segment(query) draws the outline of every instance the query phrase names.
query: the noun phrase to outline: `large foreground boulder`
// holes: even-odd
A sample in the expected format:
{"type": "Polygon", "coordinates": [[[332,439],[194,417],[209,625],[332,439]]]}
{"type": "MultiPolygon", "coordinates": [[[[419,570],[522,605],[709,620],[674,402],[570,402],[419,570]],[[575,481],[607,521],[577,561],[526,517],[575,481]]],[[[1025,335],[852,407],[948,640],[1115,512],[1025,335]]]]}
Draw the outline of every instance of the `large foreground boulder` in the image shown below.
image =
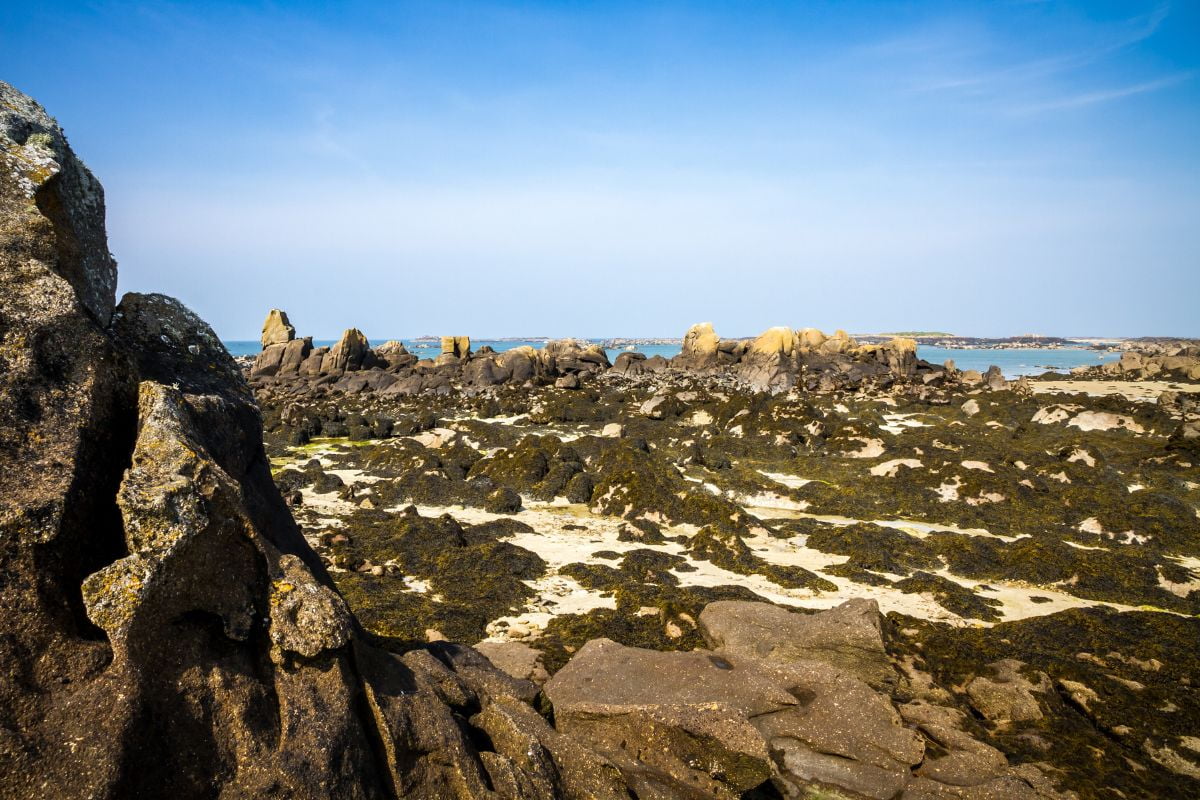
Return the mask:
{"type": "Polygon", "coordinates": [[[554,705],[558,730],[577,737],[617,763],[640,796],[647,786],[699,790],[709,796],[734,798],[783,774],[799,785],[848,773],[842,784],[859,792],[866,786],[874,796],[893,797],[909,780],[911,767],[921,762],[925,750],[921,736],[906,727],[886,699],[855,678],[819,661],[782,663],[708,652],[661,652],[625,647],[604,639],[591,641],[544,688],[554,705]]]}
{"type": "MultiPolygon", "coordinates": [[[[537,687],[506,675],[469,648],[448,645],[391,653],[369,643],[294,522],[272,480],[258,410],[237,366],[208,326],[178,302],[160,295],[127,295],[114,310],[115,271],[103,243],[103,210],[99,186],[67,147],[61,132],[37,104],[0,82],[0,501],[0,799],[14,798],[489,798],[624,797],[616,769],[597,754],[561,738],[527,706],[537,687]]],[[[348,364],[366,350],[364,337],[351,331],[335,351],[348,364]]]]}
{"type": "Polygon", "coordinates": [[[873,601],[859,600],[807,616],[762,603],[721,601],[707,605],[700,617],[701,630],[715,651],[660,652],[624,646],[606,639],[589,641],[543,688],[553,704],[557,728],[606,757],[619,768],[639,797],[704,797],[781,796],[787,798],[967,798],[1017,800],[1063,798],[1034,765],[1010,766],[1003,752],[971,735],[969,718],[928,681],[910,676],[900,704],[892,695],[897,683],[883,647],[878,609],[873,601]]]}

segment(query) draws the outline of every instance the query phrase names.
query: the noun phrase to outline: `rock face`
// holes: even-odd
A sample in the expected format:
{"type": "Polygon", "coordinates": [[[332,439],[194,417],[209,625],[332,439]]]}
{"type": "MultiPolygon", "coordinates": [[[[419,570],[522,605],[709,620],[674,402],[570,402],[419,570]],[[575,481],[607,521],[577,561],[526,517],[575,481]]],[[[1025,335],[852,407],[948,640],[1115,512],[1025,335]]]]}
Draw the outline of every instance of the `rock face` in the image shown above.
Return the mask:
{"type": "Polygon", "coordinates": [[[706,322],[692,326],[687,332],[683,340],[681,353],[677,356],[676,361],[679,365],[692,369],[705,369],[715,367],[718,361],[718,346],[720,341],[713,328],[712,323],[706,322]]]}
{"type": "Polygon", "coordinates": [[[450,355],[460,359],[468,356],[470,352],[470,338],[466,336],[443,336],[441,339],[441,353],[444,355],[450,355]]]}
{"type": "Polygon", "coordinates": [[[104,196],[102,186],[71,150],[61,129],[39,104],[7,84],[0,82],[0,156],[3,162],[0,234],[11,249],[5,253],[16,264],[19,257],[31,262],[20,277],[34,284],[45,269],[64,279],[74,291],[79,303],[101,325],[107,325],[114,307],[117,276],[117,265],[108,250],[104,219],[104,196]]]}
{"type": "MultiPolygon", "coordinates": [[[[4,163],[0,178],[0,531],[0,798],[302,798],[527,798],[627,796],[607,760],[558,734],[527,705],[536,688],[501,672],[471,649],[445,644],[396,654],[370,645],[295,524],[271,479],[258,410],[237,366],[208,326],[178,302],[159,295],[127,295],[114,310],[115,271],[106,251],[100,188],[68,149],[61,132],[32,101],[0,83],[4,163]]],[[[350,364],[366,339],[349,334],[335,351],[350,364]]]]}
{"type": "Polygon", "coordinates": [[[278,309],[271,309],[262,327],[261,342],[264,348],[274,345],[285,344],[295,339],[295,328],[291,325],[286,313],[278,309]]]}
{"type": "Polygon", "coordinates": [[[322,361],[321,370],[322,374],[339,374],[361,368],[370,352],[369,343],[364,334],[356,328],[352,328],[345,331],[340,339],[324,357],[322,361]]]}
{"type": "Polygon", "coordinates": [[[1011,768],[1003,754],[965,731],[966,718],[955,708],[915,699],[896,707],[889,695],[871,688],[860,676],[878,678],[881,658],[886,663],[874,605],[863,600],[809,616],[807,625],[787,616],[803,617],[765,604],[737,602],[712,603],[701,614],[706,638],[719,639],[719,651],[661,652],[626,647],[606,639],[589,641],[544,687],[554,705],[557,728],[611,760],[639,797],[699,797],[738,798],[755,791],[788,798],[834,797],[903,798],[1000,798],[1023,800],[1061,797],[1038,768],[1011,768]]]}
{"type": "Polygon", "coordinates": [[[811,615],[794,613],[770,604],[741,601],[719,601],[706,606],[699,620],[701,631],[706,641],[714,651],[723,655],[752,657],[781,662],[820,660],[846,669],[877,689],[895,684],[897,676],[887,657],[881,633],[881,619],[878,605],[874,600],[854,599],[828,611],[811,615]]]}

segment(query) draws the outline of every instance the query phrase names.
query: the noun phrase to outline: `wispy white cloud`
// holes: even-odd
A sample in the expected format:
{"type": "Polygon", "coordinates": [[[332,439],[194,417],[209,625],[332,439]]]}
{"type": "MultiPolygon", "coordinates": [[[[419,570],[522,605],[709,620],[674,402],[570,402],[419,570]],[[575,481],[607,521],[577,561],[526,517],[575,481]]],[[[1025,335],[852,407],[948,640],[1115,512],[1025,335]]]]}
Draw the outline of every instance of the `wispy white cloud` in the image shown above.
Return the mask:
{"type": "Polygon", "coordinates": [[[908,92],[917,95],[941,95],[970,102],[976,108],[1007,114],[1029,114],[1096,105],[1138,94],[1154,91],[1186,80],[1190,72],[1149,78],[1132,85],[1085,89],[1077,85],[1102,69],[1105,63],[1154,36],[1171,13],[1171,5],[1163,1],[1147,12],[1083,31],[1072,44],[1057,52],[1032,58],[1024,57],[1029,49],[1027,42],[999,29],[998,24],[986,25],[979,22],[935,29],[903,35],[868,48],[866,54],[902,62],[896,65],[897,73],[909,76],[908,92]]]}
{"type": "Polygon", "coordinates": [[[1085,92],[1057,98],[1043,102],[1033,103],[1011,109],[1011,114],[1024,115],[1060,110],[1087,107],[1164,89],[1181,83],[1190,79],[1195,73],[1186,72],[1167,76],[1162,78],[1122,87],[1085,92]]]}

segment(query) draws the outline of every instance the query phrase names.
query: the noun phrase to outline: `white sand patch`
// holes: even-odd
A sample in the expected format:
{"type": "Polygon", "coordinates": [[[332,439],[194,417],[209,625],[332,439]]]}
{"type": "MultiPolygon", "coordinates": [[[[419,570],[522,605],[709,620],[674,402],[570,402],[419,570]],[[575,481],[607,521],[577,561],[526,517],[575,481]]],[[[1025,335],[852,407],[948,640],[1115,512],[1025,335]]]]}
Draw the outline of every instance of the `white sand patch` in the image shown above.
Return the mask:
{"type": "Polygon", "coordinates": [[[1164,381],[1113,381],[1091,380],[1066,380],[1064,381],[1031,381],[1030,385],[1034,394],[1077,394],[1082,393],[1091,396],[1119,395],[1131,400],[1141,402],[1155,402],[1162,391],[1189,392],[1200,392],[1200,384],[1180,384],[1164,381]]]}
{"type": "Polygon", "coordinates": [[[338,526],[344,524],[340,518],[352,514],[357,507],[353,504],[340,498],[337,492],[319,493],[314,492],[310,486],[300,489],[302,500],[301,508],[296,511],[309,512],[304,515],[320,517],[323,524],[338,526]]]}
{"type": "Polygon", "coordinates": [[[603,596],[600,592],[585,588],[569,576],[551,575],[532,581],[523,581],[538,594],[527,603],[526,609],[519,614],[500,617],[490,622],[485,628],[486,637],[484,641],[496,642],[529,640],[539,638],[555,615],[584,614],[597,609],[616,609],[616,601],[614,596],[603,596]]]}
{"type": "Polygon", "coordinates": [[[1082,406],[1071,404],[1056,404],[1039,409],[1031,419],[1031,422],[1042,424],[1056,424],[1065,422],[1070,419],[1073,412],[1082,410],[1082,406]]]}
{"type": "Polygon", "coordinates": [[[1067,427],[1075,427],[1084,432],[1124,429],[1134,433],[1145,433],[1144,427],[1129,417],[1108,412],[1085,411],[1076,415],[1067,423],[1067,427]]]}
{"type": "Polygon", "coordinates": [[[1007,498],[1004,495],[996,492],[982,492],[974,497],[966,498],[966,503],[971,506],[977,506],[1002,502],[1007,498]]]}
{"type": "Polygon", "coordinates": [[[528,421],[528,416],[524,414],[518,414],[514,415],[490,417],[486,418],[477,418],[468,415],[454,418],[455,421],[468,420],[473,420],[481,423],[505,426],[513,426],[520,421],[528,421]]]}
{"type": "Polygon", "coordinates": [[[961,462],[961,466],[966,469],[980,471],[994,474],[994,472],[987,462],[972,460],[966,460],[961,462]]]}
{"type": "Polygon", "coordinates": [[[749,506],[746,511],[769,521],[772,516],[776,518],[806,518],[836,525],[850,525],[860,523],[867,523],[897,529],[922,539],[932,533],[950,533],[991,538],[1007,542],[1013,542],[1024,538],[1028,538],[1028,534],[1012,536],[991,533],[985,529],[975,528],[963,528],[949,524],[935,523],[904,519],[883,519],[863,520],[839,516],[808,513],[794,513],[783,515],[766,513],[768,509],[757,510],[749,506]]]}
{"type": "Polygon", "coordinates": [[[859,450],[843,452],[839,455],[844,458],[850,458],[865,459],[876,458],[880,456],[886,451],[882,440],[875,438],[869,439],[865,437],[850,437],[850,441],[857,441],[863,445],[859,450]]]}
{"type": "Polygon", "coordinates": [[[940,502],[946,503],[947,502],[957,501],[959,497],[958,491],[961,485],[961,480],[960,476],[955,476],[950,480],[954,482],[943,482],[936,489],[931,489],[939,498],[940,502]]]}
{"type": "Polygon", "coordinates": [[[1178,563],[1189,571],[1193,577],[1189,581],[1177,583],[1168,580],[1160,573],[1158,577],[1158,584],[1166,590],[1181,597],[1187,597],[1190,592],[1200,589],[1200,559],[1174,558],[1178,563]]]}
{"type": "Polygon", "coordinates": [[[759,470],[760,474],[773,481],[789,488],[799,488],[812,482],[812,479],[807,479],[792,475],[781,473],[773,473],[759,470]]]}
{"type": "Polygon", "coordinates": [[[883,415],[886,424],[881,425],[879,429],[898,435],[902,433],[906,428],[930,427],[928,424],[914,418],[916,414],[889,413],[883,415]]]}
{"type": "Polygon", "coordinates": [[[1113,532],[1105,530],[1101,522],[1096,517],[1089,517],[1078,524],[1077,529],[1082,532],[1099,536],[1124,544],[1134,543],[1143,544],[1153,538],[1147,535],[1141,535],[1132,530],[1121,532],[1113,532]]]}
{"type": "Polygon", "coordinates": [[[726,491],[725,496],[729,499],[745,508],[751,507],[773,511],[783,510],[804,511],[811,507],[811,502],[804,500],[797,501],[770,491],[762,491],[752,495],[742,495],[726,491]]]}
{"type": "MultiPolygon", "coordinates": [[[[832,592],[815,592],[805,589],[793,589],[780,586],[759,575],[748,576],[730,572],[705,561],[693,560],[696,571],[675,572],[682,586],[710,587],[724,585],[744,586],[769,601],[790,606],[817,609],[832,608],[853,597],[870,597],[878,601],[883,612],[895,611],[925,619],[962,624],[960,619],[940,606],[929,597],[918,594],[906,594],[890,587],[876,587],[859,584],[847,579],[819,573],[821,577],[835,584],[839,588],[832,592]]],[[[771,553],[756,551],[759,556],[774,563],[789,563],[815,571],[822,566],[843,562],[847,558],[822,553],[803,547],[796,547],[794,552],[789,554],[781,548],[774,549],[771,553]]],[[[758,540],[746,538],[747,543],[758,540]]]]}
{"type": "Polygon", "coordinates": [[[870,468],[869,473],[874,476],[880,477],[893,478],[897,475],[901,467],[916,469],[924,467],[922,462],[916,459],[908,458],[902,458],[900,459],[895,459],[880,463],[870,468]]]}
{"type": "Polygon", "coordinates": [[[1067,458],[1068,463],[1083,463],[1090,467],[1094,467],[1096,463],[1095,458],[1086,450],[1082,448],[1076,448],[1071,452],[1067,458]]]}
{"type": "Polygon", "coordinates": [[[1136,610],[1133,606],[1080,598],[1055,589],[1017,583],[990,581],[985,584],[990,588],[976,590],[980,596],[1001,601],[1002,606],[996,609],[1002,615],[1004,621],[1022,619],[1054,613],[1072,608],[1103,606],[1123,611],[1136,610]],[[1032,597],[1048,598],[1049,602],[1033,602],[1032,597]]]}
{"type": "Polygon", "coordinates": [[[459,436],[458,432],[452,429],[438,427],[419,433],[408,438],[416,442],[429,449],[437,449],[452,443],[459,436]]]}
{"type": "Polygon", "coordinates": [[[405,575],[402,579],[408,591],[423,594],[427,594],[430,590],[431,586],[430,581],[413,576],[405,575]]]}
{"type": "Polygon", "coordinates": [[[348,486],[357,483],[371,484],[383,480],[378,476],[374,476],[357,469],[347,469],[327,468],[325,470],[326,474],[337,476],[348,486]]]}
{"type": "MultiPolygon", "coordinates": [[[[1123,611],[1136,610],[1133,606],[1080,598],[1051,587],[1042,587],[1018,581],[976,581],[953,574],[945,567],[934,573],[973,591],[981,597],[999,601],[1002,605],[994,607],[1004,621],[1040,616],[1072,608],[1103,606],[1123,611]],[[1049,602],[1034,602],[1031,597],[1048,598],[1049,602]]],[[[995,623],[983,622],[982,625],[989,627],[995,623]]]]}

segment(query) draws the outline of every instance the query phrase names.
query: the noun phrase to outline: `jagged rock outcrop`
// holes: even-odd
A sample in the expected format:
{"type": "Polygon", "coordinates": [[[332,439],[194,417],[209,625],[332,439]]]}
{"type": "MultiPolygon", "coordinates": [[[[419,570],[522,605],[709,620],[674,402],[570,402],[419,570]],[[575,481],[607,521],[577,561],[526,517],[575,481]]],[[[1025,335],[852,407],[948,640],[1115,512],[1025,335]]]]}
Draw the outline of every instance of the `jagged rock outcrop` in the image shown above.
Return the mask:
{"type": "Polygon", "coordinates": [[[466,358],[470,353],[471,348],[469,336],[443,336],[441,339],[441,351],[442,355],[448,355],[459,359],[466,358]]]}
{"type": "MultiPolygon", "coordinates": [[[[15,259],[22,254],[66,281],[74,289],[79,303],[101,325],[107,325],[115,304],[117,265],[108,250],[104,218],[104,194],[101,185],[72,151],[60,127],[35,101],[0,81],[0,155],[4,162],[0,236],[21,250],[10,250],[7,257],[15,259]]],[[[21,276],[32,281],[37,279],[37,270],[32,268],[21,276]]]]}
{"type": "Polygon", "coordinates": [[[321,373],[326,374],[338,374],[359,369],[369,362],[368,357],[371,352],[369,342],[363,333],[354,327],[345,331],[340,339],[324,357],[321,366],[321,373]]]}
{"type": "Polygon", "coordinates": [[[278,309],[271,309],[262,327],[261,340],[262,347],[266,348],[272,345],[285,344],[295,339],[295,328],[291,325],[286,312],[278,309]]]}
{"type": "MultiPolygon", "coordinates": [[[[447,392],[454,386],[475,390],[503,384],[521,385],[531,381],[546,385],[558,382],[561,388],[577,388],[586,379],[600,375],[613,367],[601,345],[573,340],[549,341],[541,350],[522,345],[499,353],[486,346],[472,353],[469,336],[443,337],[441,353],[435,359],[420,359],[398,341],[389,341],[374,349],[359,329],[348,329],[334,347],[313,348],[311,337],[266,345],[249,367],[249,377],[257,387],[281,383],[294,392],[305,393],[321,387],[352,394],[378,392],[385,395],[407,395],[425,392],[447,392]]],[[[653,362],[653,368],[661,369],[666,365],[661,357],[653,362]]]]}
{"type": "MultiPolygon", "coordinates": [[[[632,352],[621,353],[612,364],[603,346],[582,340],[554,340],[539,349],[524,345],[497,353],[488,345],[473,353],[468,336],[442,336],[440,355],[432,359],[419,359],[396,341],[373,349],[358,329],[349,329],[335,347],[313,349],[309,338],[267,345],[250,367],[249,375],[258,389],[282,381],[290,394],[306,394],[319,386],[354,394],[368,392],[404,395],[460,389],[475,392],[500,385],[551,385],[571,390],[602,376],[633,378],[669,371],[771,392],[795,389],[827,391],[873,384],[884,387],[899,381],[921,384],[959,380],[959,374],[917,359],[915,340],[903,338],[860,346],[842,330],[829,337],[815,329],[771,328],[752,340],[719,338],[710,323],[700,323],[687,331],[680,354],[671,359],[632,352]]],[[[989,376],[988,386],[995,389],[1007,386],[1002,377],[989,376]]]]}
{"type": "MultiPolygon", "coordinates": [[[[616,771],[603,757],[559,735],[528,706],[537,687],[504,674],[471,649],[446,643],[393,654],[368,641],[292,519],[271,478],[257,406],[239,370],[210,328],[178,302],[160,295],[129,294],[115,307],[113,264],[103,246],[104,222],[99,186],[68,148],[60,130],[33,101],[0,82],[0,474],[0,798],[390,798],[626,797],[616,771]]],[[[365,338],[352,331],[335,352],[349,366],[365,349],[365,338]]]]}

